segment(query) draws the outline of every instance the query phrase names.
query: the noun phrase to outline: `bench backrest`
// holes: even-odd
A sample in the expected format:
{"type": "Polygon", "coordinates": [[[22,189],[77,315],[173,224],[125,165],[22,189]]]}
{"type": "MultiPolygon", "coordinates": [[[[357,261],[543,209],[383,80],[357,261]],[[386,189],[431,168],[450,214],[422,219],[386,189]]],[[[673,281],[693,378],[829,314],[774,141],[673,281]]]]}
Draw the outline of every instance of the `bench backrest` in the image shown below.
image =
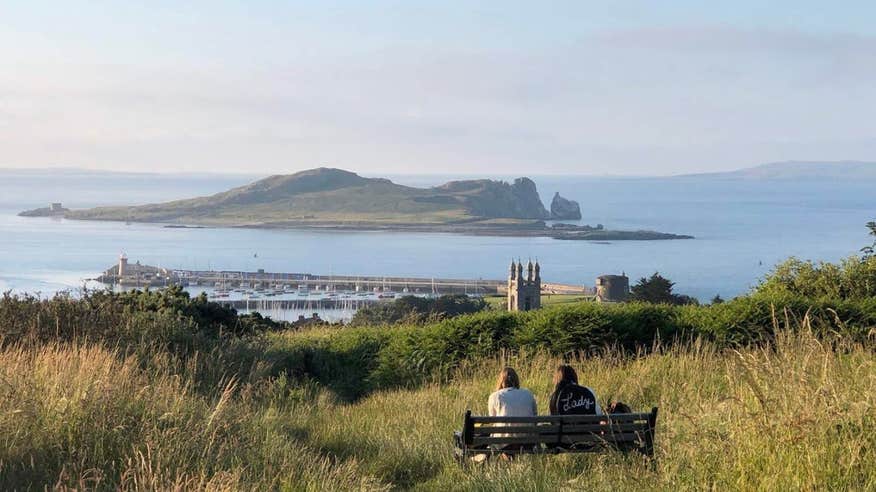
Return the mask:
{"type": "Polygon", "coordinates": [[[462,435],[462,440],[466,447],[480,447],[514,445],[543,445],[549,448],[573,447],[581,449],[609,446],[622,449],[638,449],[650,457],[653,453],[653,442],[658,408],[654,407],[650,413],[638,413],[599,415],[536,416],[530,417],[502,417],[472,416],[470,410],[466,412],[462,435]]]}

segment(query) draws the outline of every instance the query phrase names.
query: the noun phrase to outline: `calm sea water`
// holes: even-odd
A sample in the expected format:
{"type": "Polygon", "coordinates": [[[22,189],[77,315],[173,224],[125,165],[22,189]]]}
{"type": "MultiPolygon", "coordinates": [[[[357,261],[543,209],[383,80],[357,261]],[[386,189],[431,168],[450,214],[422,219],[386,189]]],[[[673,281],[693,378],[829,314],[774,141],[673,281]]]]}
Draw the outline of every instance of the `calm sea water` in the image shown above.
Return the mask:
{"type": "MultiPolygon", "coordinates": [[[[778,261],[790,256],[831,261],[854,254],[869,241],[864,224],[875,217],[874,182],[733,180],[710,178],[617,178],[533,176],[547,206],[555,190],[581,203],[585,223],[601,223],[612,229],[647,229],[695,235],[696,240],[593,243],[535,238],[480,237],[442,234],[374,232],[330,232],[233,229],[170,229],[155,225],[70,221],[47,218],[18,218],[15,213],[59,200],[72,209],[98,205],[144,203],[209,194],[251,181],[257,176],[188,176],[98,175],[65,172],[45,173],[0,171],[0,291],[7,290],[48,293],[77,287],[111,265],[123,250],[134,261],[175,268],[286,271],[326,274],[397,275],[429,277],[504,278],[511,258],[538,258],[546,280],[592,286],[599,274],[627,272],[634,280],[658,271],[676,282],[678,291],[706,300],[717,294],[727,298],[746,292],[778,261]]],[[[432,185],[446,180],[438,176],[398,176],[393,179],[403,184],[432,185]]]]}

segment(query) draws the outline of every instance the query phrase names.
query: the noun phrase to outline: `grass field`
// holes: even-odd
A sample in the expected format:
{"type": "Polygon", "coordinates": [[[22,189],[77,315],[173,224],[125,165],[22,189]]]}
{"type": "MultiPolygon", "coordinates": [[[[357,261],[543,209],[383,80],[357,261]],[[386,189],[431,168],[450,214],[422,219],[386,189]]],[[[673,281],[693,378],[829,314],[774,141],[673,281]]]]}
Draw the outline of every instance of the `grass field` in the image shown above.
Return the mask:
{"type": "Polygon", "coordinates": [[[876,357],[872,349],[842,341],[828,342],[812,337],[805,325],[794,333],[781,331],[771,348],[719,349],[708,343],[692,343],[637,357],[611,352],[572,361],[584,380],[605,401],[615,397],[641,410],[659,405],[656,464],[652,467],[634,455],[560,456],[535,457],[461,468],[452,459],[451,431],[459,427],[465,409],[483,413],[496,371],[506,363],[517,367],[525,384],[535,392],[541,412],[546,411],[551,370],[561,359],[541,353],[519,353],[512,356],[466,361],[448,378],[423,385],[375,391],[351,402],[316,381],[273,373],[271,365],[284,340],[313,336],[307,333],[282,333],[256,343],[263,350],[250,359],[229,348],[179,357],[158,349],[125,356],[116,349],[81,343],[6,346],[0,353],[0,481],[1,488],[48,487],[202,490],[378,490],[401,489],[444,490],[666,490],[685,489],[790,490],[876,489],[876,357]]]}
{"type": "Polygon", "coordinates": [[[80,298],[62,295],[50,299],[4,294],[0,304],[0,489],[254,490],[876,490],[876,299],[872,292],[876,259],[835,267],[787,262],[753,294],[710,306],[678,306],[635,303],[607,305],[574,301],[524,313],[489,311],[433,321],[295,330],[259,317],[242,316],[203,297],[193,299],[179,289],[126,293],[95,292],[80,298]],[[641,411],[659,406],[654,463],[635,455],[543,456],[460,467],[453,459],[451,436],[467,408],[483,414],[496,372],[506,364],[515,366],[545,412],[552,370],[561,361],[570,361],[605,404],[616,398],[641,411]]]}

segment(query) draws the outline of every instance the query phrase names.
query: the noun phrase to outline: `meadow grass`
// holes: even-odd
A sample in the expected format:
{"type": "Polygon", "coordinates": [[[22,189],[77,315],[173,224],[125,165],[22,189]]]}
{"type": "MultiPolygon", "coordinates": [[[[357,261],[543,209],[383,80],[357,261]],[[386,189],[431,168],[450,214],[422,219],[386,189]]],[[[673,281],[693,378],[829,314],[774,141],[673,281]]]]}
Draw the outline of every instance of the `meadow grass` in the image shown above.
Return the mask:
{"type": "MultiPolygon", "coordinates": [[[[352,401],[314,380],[275,372],[268,357],[235,366],[221,352],[195,353],[184,358],[159,350],[131,355],[110,347],[80,342],[5,346],[0,357],[0,489],[57,488],[151,490],[369,490],[414,489],[428,490],[725,489],[750,490],[875,489],[876,481],[876,357],[871,346],[814,336],[805,325],[800,330],[780,330],[771,345],[730,350],[703,341],[652,350],[637,356],[614,350],[570,360],[603,401],[619,399],[642,411],[659,406],[656,461],[650,464],[637,455],[543,456],[460,467],[453,459],[451,433],[460,426],[465,409],[483,414],[496,372],[505,364],[518,368],[524,384],[535,392],[541,412],[546,412],[552,368],[562,360],[545,352],[523,352],[463,361],[451,374],[420,385],[372,391],[352,401]]],[[[352,372],[362,369],[352,364],[344,370],[352,372]]],[[[287,337],[312,337],[305,332],[287,337]]]]}

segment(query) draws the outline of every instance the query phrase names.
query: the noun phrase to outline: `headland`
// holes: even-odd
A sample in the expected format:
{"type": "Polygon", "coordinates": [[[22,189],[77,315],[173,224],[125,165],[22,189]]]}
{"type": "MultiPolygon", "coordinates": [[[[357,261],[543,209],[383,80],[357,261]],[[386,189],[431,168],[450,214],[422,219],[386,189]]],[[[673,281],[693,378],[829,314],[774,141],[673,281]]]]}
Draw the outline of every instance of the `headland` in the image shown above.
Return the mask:
{"type": "MultiPolygon", "coordinates": [[[[525,176],[510,182],[485,179],[454,181],[428,188],[404,186],[382,178],[367,178],[341,169],[319,168],[288,175],[276,175],[214,195],[147,205],[103,207],[80,210],[64,210],[55,214],[68,219],[159,223],[174,227],[225,227],[430,232],[499,236],[546,237],[568,240],[630,240],[689,239],[693,236],[650,231],[613,231],[600,226],[556,223],[561,220],[578,220],[583,216],[579,204],[556,193],[548,211],[542,202],[534,182],[525,176]]],[[[42,215],[32,211],[21,213],[29,216],[42,215]]]]}

